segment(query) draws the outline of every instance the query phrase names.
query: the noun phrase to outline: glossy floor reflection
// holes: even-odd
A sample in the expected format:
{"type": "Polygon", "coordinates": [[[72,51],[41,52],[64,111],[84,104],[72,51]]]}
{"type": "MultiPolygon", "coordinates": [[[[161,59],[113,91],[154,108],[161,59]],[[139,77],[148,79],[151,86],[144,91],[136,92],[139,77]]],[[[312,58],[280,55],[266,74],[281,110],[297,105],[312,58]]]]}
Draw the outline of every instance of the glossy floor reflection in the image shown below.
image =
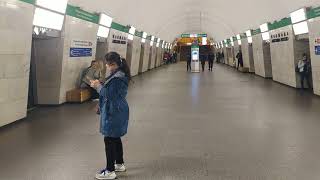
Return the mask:
{"type": "MultiPolygon", "coordinates": [[[[119,174],[119,179],[136,180],[240,180],[318,180],[320,176],[320,163],[319,158],[320,146],[318,142],[320,135],[320,98],[308,93],[301,94],[295,89],[253,75],[238,73],[233,69],[223,65],[215,65],[213,73],[207,71],[203,73],[193,74],[185,72],[186,68],[184,62],[174,65],[162,67],[134,78],[134,82],[130,87],[128,99],[131,107],[131,116],[129,133],[124,139],[125,156],[128,172],[119,174]]],[[[69,104],[58,107],[43,107],[31,112],[25,120],[19,122],[0,129],[0,180],[88,180],[93,179],[95,172],[105,165],[103,140],[98,131],[99,121],[93,110],[93,103],[89,102],[81,105],[69,104]]]]}

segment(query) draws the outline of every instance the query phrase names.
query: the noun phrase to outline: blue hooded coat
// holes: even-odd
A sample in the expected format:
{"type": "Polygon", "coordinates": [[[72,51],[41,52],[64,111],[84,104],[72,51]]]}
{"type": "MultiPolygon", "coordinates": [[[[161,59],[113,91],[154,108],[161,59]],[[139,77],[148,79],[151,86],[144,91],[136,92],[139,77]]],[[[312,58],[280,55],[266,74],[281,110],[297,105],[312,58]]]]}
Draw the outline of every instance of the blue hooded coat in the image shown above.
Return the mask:
{"type": "Polygon", "coordinates": [[[98,91],[100,95],[99,99],[100,115],[100,131],[104,136],[116,138],[121,137],[127,134],[128,125],[129,117],[129,107],[126,99],[128,87],[128,79],[122,71],[117,71],[111,74],[107,79],[103,86],[98,87],[97,91],[98,91]]]}

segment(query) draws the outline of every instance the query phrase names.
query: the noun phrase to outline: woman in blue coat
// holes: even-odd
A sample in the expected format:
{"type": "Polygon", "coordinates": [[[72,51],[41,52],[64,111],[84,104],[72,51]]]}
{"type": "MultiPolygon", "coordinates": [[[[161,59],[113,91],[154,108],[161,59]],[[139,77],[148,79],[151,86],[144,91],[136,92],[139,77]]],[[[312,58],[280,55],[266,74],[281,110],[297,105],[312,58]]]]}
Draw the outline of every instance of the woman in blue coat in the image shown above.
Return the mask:
{"type": "Polygon", "coordinates": [[[129,113],[129,107],[126,99],[128,87],[128,84],[131,78],[130,69],[125,59],[121,57],[117,52],[111,52],[105,55],[106,67],[111,73],[107,78],[105,83],[101,84],[98,80],[94,81],[91,81],[91,87],[95,88],[98,92],[100,96],[99,98],[100,120],[100,131],[104,137],[106,157],[107,161],[107,166],[100,173],[96,174],[96,179],[116,179],[116,172],[122,172],[126,171],[123,159],[123,148],[121,138],[122,136],[126,135],[128,127],[129,113]]]}

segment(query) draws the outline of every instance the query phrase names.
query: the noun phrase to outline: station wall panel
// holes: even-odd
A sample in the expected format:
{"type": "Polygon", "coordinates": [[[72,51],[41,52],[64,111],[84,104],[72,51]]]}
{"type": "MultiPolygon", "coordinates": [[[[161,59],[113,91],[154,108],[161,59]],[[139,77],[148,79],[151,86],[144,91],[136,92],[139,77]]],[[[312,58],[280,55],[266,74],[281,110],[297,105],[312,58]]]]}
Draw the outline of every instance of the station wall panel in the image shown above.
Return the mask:
{"type": "Polygon", "coordinates": [[[69,16],[66,16],[65,24],[63,33],[62,37],[64,41],[62,67],[60,93],[60,97],[59,104],[66,102],[66,92],[75,88],[79,86],[81,80],[80,78],[82,73],[84,69],[90,66],[91,61],[95,59],[96,52],[97,38],[98,25],[90,22],[81,20],[77,18],[69,16]],[[92,52],[92,56],[80,57],[70,57],[70,48],[73,47],[72,42],[75,40],[85,41],[91,44],[92,52]]]}
{"type": "Polygon", "coordinates": [[[312,69],[312,76],[314,93],[318,95],[320,95],[320,55],[317,55],[315,49],[319,47],[320,45],[316,40],[320,39],[320,18],[316,18],[310,21],[309,22],[309,31],[310,49],[310,53],[312,69]]]}
{"type": "Polygon", "coordinates": [[[0,18],[0,40],[1,38],[0,52],[0,126],[2,126],[23,118],[26,117],[28,96],[28,90],[30,66],[31,47],[32,37],[32,26],[34,9],[33,5],[16,0],[0,0],[0,10],[2,18],[0,18]]]}
{"type": "Polygon", "coordinates": [[[142,68],[141,72],[146,72],[148,69],[149,60],[150,50],[150,41],[146,40],[146,42],[142,45],[144,46],[144,50],[142,58],[142,68]]]}

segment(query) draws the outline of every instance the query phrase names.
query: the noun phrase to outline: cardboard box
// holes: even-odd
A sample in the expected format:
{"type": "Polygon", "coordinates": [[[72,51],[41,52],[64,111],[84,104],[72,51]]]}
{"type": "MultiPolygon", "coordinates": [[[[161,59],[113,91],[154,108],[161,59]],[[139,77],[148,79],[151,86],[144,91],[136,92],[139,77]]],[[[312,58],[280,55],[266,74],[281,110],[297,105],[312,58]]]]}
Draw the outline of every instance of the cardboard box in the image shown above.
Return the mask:
{"type": "Polygon", "coordinates": [[[77,103],[81,103],[86,101],[90,99],[91,97],[91,93],[89,89],[87,88],[83,89],[75,89],[68,91],[66,96],[67,100],[67,102],[77,103]]]}

